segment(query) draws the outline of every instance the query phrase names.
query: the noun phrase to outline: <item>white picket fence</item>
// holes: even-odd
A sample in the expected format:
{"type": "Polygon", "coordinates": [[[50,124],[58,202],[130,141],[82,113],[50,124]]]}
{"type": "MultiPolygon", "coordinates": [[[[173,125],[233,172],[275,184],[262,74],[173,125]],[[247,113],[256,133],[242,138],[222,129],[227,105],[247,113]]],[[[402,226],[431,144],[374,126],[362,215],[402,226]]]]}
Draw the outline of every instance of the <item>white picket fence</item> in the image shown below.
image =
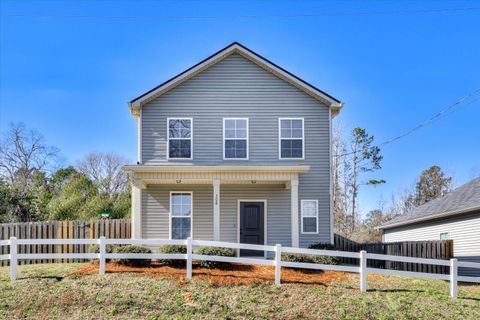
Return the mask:
{"type": "Polygon", "coordinates": [[[351,272],[360,274],[360,291],[367,292],[367,274],[377,274],[445,280],[450,282],[450,295],[454,300],[458,296],[458,282],[465,282],[480,283],[480,277],[458,276],[458,267],[473,268],[480,268],[480,263],[458,261],[457,259],[445,260],[407,257],[368,253],[366,251],[354,252],[309,249],[289,247],[283,247],[279,244],[274,246],[199,240],[183,240],[147,239],[107,239],[103,237],[96,239],[18,239],[12,237],[8,240],[0,240],[0,246],[10,246],[10,254],[0,255],[0,260],[10,260],[10,277],[13,282],[18,276],[17,270],[18,260],[53,259],[99,259],[99,271],[100,275],[105,275],[105,264],[107,259],[171,259],[186,260],[186,279],[192,279],[192,260],[198,260],[250,264],[269,265],[275,267],[275,284],[280,285],[281,279],[281,267],[351,272]],[[367,267],[367,259],[438,265],[450,267],[450,274],[439,274],[405,271],[371,268],[367,267]],[[99,253],[57,253],[17,254],[17,245],[67,245],[65,244],[99,245],[99,253]],[[143,254],[133,254],[106,253],[106,245],[137,245],[150,246],[173,245],[184,245],[187,249],[187,254],[159,254],[155,253],[143,254]],[[193,246],[221,247],[226,248],[252,250],[274,253],[274,259],[214,256],[194,254],[193,246]],[[282,261],[282,253],[304,254],[352,258],[359,259],[359,266],[333,265],[282,261]]]}

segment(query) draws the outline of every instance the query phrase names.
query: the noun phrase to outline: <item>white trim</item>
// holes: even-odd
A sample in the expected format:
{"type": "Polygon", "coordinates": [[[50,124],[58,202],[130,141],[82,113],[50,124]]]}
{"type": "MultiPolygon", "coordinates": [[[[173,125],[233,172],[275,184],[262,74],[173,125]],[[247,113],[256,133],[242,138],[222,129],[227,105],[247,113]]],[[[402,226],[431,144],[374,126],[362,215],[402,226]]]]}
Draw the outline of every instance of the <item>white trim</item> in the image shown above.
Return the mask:
{"type": "Polygon", "coordinates": [[[329,229],[330,227],[330,242],[333,246],[334,244],[334,213],[333,204],[334,206],[333,199],[333,170],[332,137],[333,139],[332,130],[333,130],[332,123],[332,112],[330,108],[329,111],[329,165],[329,177],[330,175],[329,184],[330,185],[329,192],[329,203],[330,211],[329,209],[330,218],[329,220],[330,224],[329,229]]]}
{"type": "Polygon", "coordinates": [[[223,156],[223,160],[229,161],[236,160],[249,160],[249,118],[244,118],[246,117],[240,118],[231,118],[229,117],[225,118],[224,116],[223,121],[222,135],[223,137],[222,142],[223,156]],[[228,120],[246,120],[246,138],[228,138],[228,140],[246,140],[246,158],[226,158],[225,153],[225,144],[226,140],[225,133],[225,121],[228,120]]]}
{"type": "Polygon", "coordinates": [[[304,165],[287,165],[279,166],[273,165],[269,166],[263,165],[223,165],[201,166],[187,164],[171,163],[170,164],[158,165],[125,165],[122,169],[127,172],[140,173],[163,172],[275,172],[298,173],[305,173],[310,170],[310,166],[304,165]]]}
{"type": "MultiPolygon", "coordinates": [[[[191,220],[190,233],[190,237],[193,238],[193,212],[194,214],[193,205],[193,191],[170,191],[169,200],[169,240],[172,240],[172,219],[173,217],[180,218],[185,218],[187,217],[176,216],[172,216],[172,195],[173,193],[186,194],[190,194],[191,200],[190,207],[191,205],[190,222],[191,220]]],[[[177,240],[185,240],[183,239],[174,239],[177,240]]]]}
{"type": "Polygon", "coordinates": [[[304,160],[305,158],[305,133],[304,122],[304,118],[298,117],[279,117],[278,120],[278,159],[281,160],[304,160]],[[302,137],[300,138],[282,138],[281,135],[281,121],[283,120],[301,120],[302,122],[302,137]],[[281,153],[281,142],[283,139],[286,140],[301,140],[302,142],[302,157],[292,158],[282,158],[281,153]]]}
{"type": "Polygon", "coordinates": [[[135,109],[139,109],[143,105],[168,91],[185,81],[208,68],[214,64],[222,60],[232,54],[238,53],[261,67],[283,79],[298,88],[334,109],[338,112],[342,107],[343,103],[337,101],[328,96],[324,93],[312,86],[302,80],[298,79],[256,54],[252,51],[245,48],[237,43],[234,43],[187,71],[161,85],[150,92],[130,102],[129,106],[133,113],[135,109]]]}
{"type": "Polygon", "coordinates": [[[142,142],[143,144],[142,137],[142,109],[140,109],[139,115],[137,119],[138,119],[137,124],[138,125],[137,132],[138,135],[137,140],[138,145],[137,148],[138,155],[137,156],[137,160],[139,164],[142,164],[142,142]]]}
{"type": "MultiPolygon", "coordinates": [[[[264,245],[267,245],[267,229],[268,231],[267,224],[268,221],[267,216],[267,200],[265,199],[237,199],[237,243],[240,243],[240,206],[241,202],[262,202],[264,205],[264,245]]],[[[237,250],[237,255],[239,258],[240,254],[240,250],[237,250]]],[[[267,252],[264,253],[265,259],[267,256],[267,252]]]]}
{"type": "Polygon", "coordinates": [[[220,215],[221,193],[221,182],[219,179],[215,179],[212,181],[213,189],[213,237],[214,241],[219,241],[220,239],[220,215]]]}
{"type": "MultiPolygon", "coordinates": [[[[314,199],[302,199],[301,202],[301,226],[301,234],[318,234],[319,228],[318,223],[319,225],[319,215],[318,200],[314,199]],[[315,202],[316,212],[316,222],[315,227],[316,225],[316,231],[314,232],[304,232],[303,227],[303,221],[304,215],[303,217],[304,211],[303,204],[306,202],[308,202],[311,201],[315,202]]],[[[306,218],[310,218],[312,217],[308,217],[306,218]]]]}
{"type": "Polygon", "coordinates": [[[166,135],[167,141],[166,159],[168,160],[172,159],[173,160],[193,160],[193,133],[194,135],[193,126],[193,118],[185,117],[167,117],[167,121],[166,125],[167,133],[166,135]],[[180,140],[190,140],[190,157],[188,158],[170,158],[169,153],[169,146],[170,142],[169,131],[169,124],[170,120],[190,120],[190,124],[191,128],[190,138],[173,138],[171,139],[180,140]]]}
{"type": "Polygon", "coordinates": [[[290,190],[291,204],[291,237],[292,235],[291,244],[292,247],[300,247],[299,224],[299,208],[298,210],[299,203],[298,199],[299,193],[299,183],[298,179],[292,179],[290,183],[291,187],[290,190]]]}

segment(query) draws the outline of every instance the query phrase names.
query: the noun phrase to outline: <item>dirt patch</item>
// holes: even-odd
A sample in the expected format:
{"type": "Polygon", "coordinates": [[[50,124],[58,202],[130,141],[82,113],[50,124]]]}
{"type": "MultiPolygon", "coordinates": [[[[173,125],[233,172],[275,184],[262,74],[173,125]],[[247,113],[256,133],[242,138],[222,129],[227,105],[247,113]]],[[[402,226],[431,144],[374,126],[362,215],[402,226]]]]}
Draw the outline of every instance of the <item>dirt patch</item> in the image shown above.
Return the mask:
{"type": "MultiPolygon", "coordinates": [[[[217,285],[230,285],[253,284],[265,281],[274,281],[274,267],[269,266],[232,264],[228,267],[220,269],[216,268],[214,269],[203,268],[197,265],[193,265],[193,278],[197,280],[202,280],[217,285]]],[[[325,270],[309,270],[282,268],[281,279],[282,283],[294,283],[323,285],[328,286],[334,281],[340,281],[345,280],[349,277],[349,273],[325,270]]],[[[176,268],[170,267],[160,264],[153,264],[149,267],[136,267],[126,266],[113,262],[106,264],[106,273],[135,273],[147,276],[166,278],[182,281],[185,281],[185,268],[176,268]]],[[[98,263],[90,263],[68,275],[89,275],[98,273],[98,263]]]]}

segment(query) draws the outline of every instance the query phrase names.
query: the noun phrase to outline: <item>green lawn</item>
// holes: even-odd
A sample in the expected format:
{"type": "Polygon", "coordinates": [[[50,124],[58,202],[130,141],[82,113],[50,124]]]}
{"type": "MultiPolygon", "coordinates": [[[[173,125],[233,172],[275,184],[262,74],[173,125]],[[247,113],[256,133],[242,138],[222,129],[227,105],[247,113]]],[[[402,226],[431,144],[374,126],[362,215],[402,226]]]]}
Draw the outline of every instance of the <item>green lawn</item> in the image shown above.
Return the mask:
{"type": "Polygon", "coordinates": [[[270,282],[251,285],[216,286],[204,281],[184,282],[131,274],[116,274],[60,277],[81,266],[81,264],[46,264],[21,266],[19,279],[12,283],[9,279],[9,267],[0,267],[0,319],[32,318],[37,319],[55,318],[62,319],[103,319],[107,318],[130,319],[144,318],[149,319],[203,319],[207,318],[244,319],[293,319],[300,318],[352,319],[480,319],[480,286],[460,286],[459,299],[452,302],[448,295],[448,283],[440,281],[422,280],[407,278],[376,276],[369,280],[369,293],[361,294],[358,289],[358,275],[352,275],[345,281],[334,283],[327,287],[319,285],[287,284],[277,287],[270,282]]]}

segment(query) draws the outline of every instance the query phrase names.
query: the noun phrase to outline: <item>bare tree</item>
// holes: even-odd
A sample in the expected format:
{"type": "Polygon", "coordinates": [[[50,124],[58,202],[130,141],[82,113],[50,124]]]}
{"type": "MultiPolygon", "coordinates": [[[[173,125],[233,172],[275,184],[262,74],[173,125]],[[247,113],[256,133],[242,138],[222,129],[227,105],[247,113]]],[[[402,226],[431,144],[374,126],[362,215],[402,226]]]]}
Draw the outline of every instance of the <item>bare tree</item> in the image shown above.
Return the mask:
{"type": "Polygon", "coordinates": [[[6,182],[12,185],[23,189],[29,185],[37,172],[42,171],[48,171],[50,167],[57,157],[58,151],[56,148],[49,146],[44,142],[43,136],[34,130],[27,130],[24,124],[21,123],[17,124],[10,124],[9,129],[0,141],[0,176],[6,182]]]}
{"type": "Polygon", "coordinates": [[[92,152],[86,156],[83,160],[79,161],[76,166],[78,171],[83,173],[88,176],[90,180],[96,184],[100,192],[112,196],[113,194],[125,191],[128,185],[128,177],[122,170],[122,166],[127,163],[126,158],[120,155],[112,153],[92,152]]]}

